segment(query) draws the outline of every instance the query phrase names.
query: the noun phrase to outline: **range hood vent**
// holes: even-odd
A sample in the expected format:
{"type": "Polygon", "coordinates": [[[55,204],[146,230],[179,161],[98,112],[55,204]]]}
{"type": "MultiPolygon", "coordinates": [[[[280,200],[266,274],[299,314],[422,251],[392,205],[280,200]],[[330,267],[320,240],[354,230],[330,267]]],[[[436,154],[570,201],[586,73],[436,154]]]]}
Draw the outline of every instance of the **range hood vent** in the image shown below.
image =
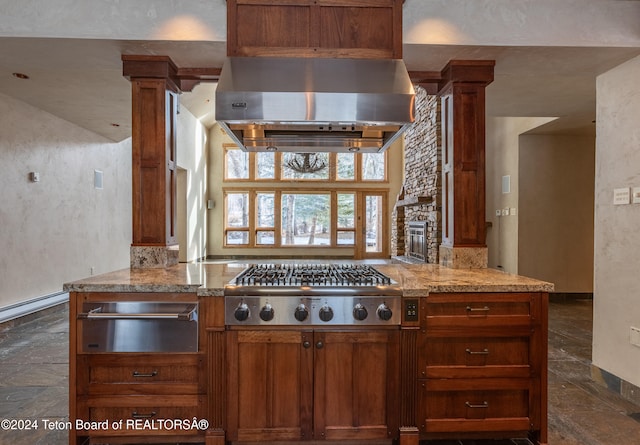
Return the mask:
{"type": "Polygon", "coordinates": [[[261,57],[235,57],[227,60],[223,67],[216,92],[216,120],[240,148],[246,151],[312,152],[383,152],[414,120],[414,89],[402,60],[281,58],[261,57]]]}

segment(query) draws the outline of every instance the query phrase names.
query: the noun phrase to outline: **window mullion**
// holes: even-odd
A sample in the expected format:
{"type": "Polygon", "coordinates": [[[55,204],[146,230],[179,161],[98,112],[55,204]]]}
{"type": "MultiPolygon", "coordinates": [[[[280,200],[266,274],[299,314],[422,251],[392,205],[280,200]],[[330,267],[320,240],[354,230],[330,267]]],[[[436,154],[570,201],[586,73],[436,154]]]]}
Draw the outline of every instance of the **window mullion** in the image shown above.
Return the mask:
{"type": "Polygon", "coordinates": [[[330,247],[337,247],[338,217],[338,207],[337,198],[338,194],[337,191],[332,191],[330,201],[330,223],[331,227],[330,236],[330,247]]]}
{"type": "Polygon", "coordinates": [[[274,245],[278,247],[282,247],[282,242],[281,237],[282,231],[281,214],[282,210],[281,203],[281,191],[276,189],[274,197],[274,245]]]}

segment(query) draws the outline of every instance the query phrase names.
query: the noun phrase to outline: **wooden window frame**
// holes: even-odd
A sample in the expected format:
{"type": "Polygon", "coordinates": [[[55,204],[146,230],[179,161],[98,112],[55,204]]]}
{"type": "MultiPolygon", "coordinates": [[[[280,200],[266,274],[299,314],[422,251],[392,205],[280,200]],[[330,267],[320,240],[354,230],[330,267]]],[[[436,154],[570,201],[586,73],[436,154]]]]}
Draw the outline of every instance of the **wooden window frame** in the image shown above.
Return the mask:
{"type": "Polygon", "coordinates": [[[242,248],[249,247],[252,243],[251,230],[252,222],[251,213],[251,194],[252,192],[246,189],[239,190],[235,190],[223,193],[224,211],[223,217],[224,219],[223,242],[223,247],[237,248],[235,247],[242,248]],[[249,207],[248,222],[248,227],[232,227],[228,226],[228,194],[241,194],[243,193],[248,194],[249,207]],[[229,244],[227,241],[227,236],[229,232],[248,232],[247,240],[248,240],[247,244],[229,244]]]}
{"type": "MultiPolygon", "coordinates": [[[[358,193],[366,190],[386,193],[386,190],[373,189],[339,188],[323,191],[314,188],[280,187],[276,188],[270,187],[224,187],[222,191],[224,205],[223,216],[224,220],[223,247],[228,248],[263,248],[267,247],[293,249],[316,249],[320,248],[343,249],[353,249],[355,245],[355,238],[357,234],[357,224],[355,220],[353,228],[338,227],[338,195],[345,194],[353,194],[355,207],[358,208],[358,193]],[[325,194],[330,196],[330,241],[328,245],[290,245],[282,243],[282,198],[283,194],[325,194]],[[228,204],[227,197],[230,194],[238,194],[247,192],[249,201],[248,227],[227,227],[228,204]],[[257,196],[262,193],[274,193],[274,227],[260,227],[257,223],[257,196]],[[248,244],[227,244],[227,233],[230,231],[248,232],[248,244]],[[258,244],[257,233],[261,231],[272,231],[274,235],[274,244],[258,244]],[[354,244],[337,244],[338,232],[354,232],[354,244]]],[[[388,233],[383,236],[388,239],[388,233]]]]}
{"type": "Polygon", "coordinates": [[[283,174],[283,154],[278,152],[274,153],[274,178],[259,178],[257,174],[257,152],[244,152],[248,154],[248,177],[244,178],[229,178],[227,168],[228,164],[227,155],[229,151],[236,150],[240,150],[234,143],[227,143],[223,145],[224,154],[223,158],[224,172],[224,181],[236,183],[240,182],[279,183],[304,182],[304,183],[321,182],[329,181],[341,184],[384,184],[389,182],[389,158],[388,151],[384,152],[384,179],[363,179],[363,157],[364,153],[353,153],[354,157],[354,179],[341,179],[337,177],[337,153],[333,152],[329,153],[328,178],[285,178],[283,174]]]}
{"type": "Polygon", "coordinates": [[[253,180],[252,176],[255,169],[254,169],[252,164],[253,158],[250,153],[247,153],[240,150],[236,144],[223,144],[223,149],[224,153],[223,158],[223,167],[224,165],[223,177],[225,182],[243,182],[253,180]],[[236,150],[248,154],[248,177],[242,178],[230,178],[228,174],[228,152],[236,150]]]}

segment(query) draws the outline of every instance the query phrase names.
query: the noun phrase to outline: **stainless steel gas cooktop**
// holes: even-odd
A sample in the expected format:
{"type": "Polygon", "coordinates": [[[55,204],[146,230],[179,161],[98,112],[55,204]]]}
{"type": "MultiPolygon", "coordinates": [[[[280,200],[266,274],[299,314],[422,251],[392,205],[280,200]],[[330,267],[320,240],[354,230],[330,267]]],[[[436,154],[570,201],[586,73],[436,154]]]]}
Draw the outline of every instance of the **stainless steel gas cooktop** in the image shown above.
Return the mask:
{"type": "Polygon", "coordinates": [[[401,290],[395,281],[369,265],[355,264],[255,264],[248,267],[231,281],[225,288],[225,323],[232,326],[245,325],[249,326],[262,325],[399,325],[401,290]]]}

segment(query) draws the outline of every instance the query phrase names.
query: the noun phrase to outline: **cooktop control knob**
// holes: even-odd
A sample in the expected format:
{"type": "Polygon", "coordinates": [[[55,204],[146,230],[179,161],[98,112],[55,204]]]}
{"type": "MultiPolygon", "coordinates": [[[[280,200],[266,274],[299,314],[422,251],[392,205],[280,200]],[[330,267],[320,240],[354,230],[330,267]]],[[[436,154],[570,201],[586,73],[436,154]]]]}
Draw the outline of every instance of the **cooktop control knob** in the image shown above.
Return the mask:
{"type": "Polygon", "coordinates": [[[245,321],[249,318],[250,312],[249,307],[246,303],[242,303],[238,305],[238,306],[235,310],[234,315],[237,321],[245,321]]]}
{"type": "Polygon", "coordinates": [[[260,318],[264,321],[269,321],[273,319],[274,317],[274,310],[270,303],[266,303],[262,308],[260,312],[260,318]]]}
{"type": "Polygon", "coordinates": [[[326,304],[320,308],[319,315],[319,317],[321,321],[326,322],[330,321],[333,317],[333,311],[331,307],[326,304]]]}
{"type": "Polygon", "coordinates": [[[383,303],[378,306],[377,311],[377,315],[380,319],[384,321],[388,321],[392,316],[393,314],[390,308],[384,303],[383,303]]]}
{"type": "Polygon", "coordinates": [[[359,303],[354,306],[353,313],[354,320],[355,319],[359,321],[362,321],[366,319],[368,315],[368,312],[365,306],[360,303],[359,303]]]}
{"type": "Polygon", "coordinates": [[[295,318],[300,322],[302,322],[308,318],[309,312],[304,304],[299,304],[295,310],[294,315],[295,318]]]}

